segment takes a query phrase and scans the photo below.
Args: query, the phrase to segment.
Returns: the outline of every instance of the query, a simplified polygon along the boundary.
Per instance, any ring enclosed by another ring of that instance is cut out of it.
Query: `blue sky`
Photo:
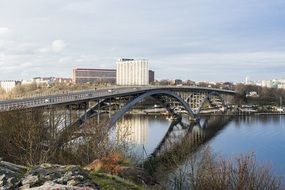
[[[0,80],[13,79],[27,79],[38,76],[54,76],[71,77],[72,69],[77,67],[98,68],[115,68],[115,60],[121,57],[140,59],[145,58],[150,59],[150,68],[156,71],[156,78],[161,79],[190,79],[198,81],[244,81],[246,75],[255,80],[262,79],[285,78],[285,1],[281,0],[181,0],[174,1],[164,0],[55,0],[0,0]]]

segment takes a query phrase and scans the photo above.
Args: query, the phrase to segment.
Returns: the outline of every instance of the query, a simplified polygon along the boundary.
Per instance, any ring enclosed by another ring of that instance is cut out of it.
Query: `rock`
[[[72,186],[76,186],[77,184],[77,183],[73,178],[71,181],[70,179],[67,183],[67,185]]]
[[[0,181],[3,181],[1,180],[5,178],[5,174],[2,174],[0,177]]]
[[[27,170],[27,167],[19,165],[18,165],[4,161],[0,160],[0,167],[3,167],[10,170],[14,172],[21,172],[21,170]]]
[[[78,187],[84,187],[87,189],[99,189],[99,187],[89,176],[89,174],[78,166],[70,165],[71,166],[66,166],[47,164],[42,164],[33,168],[28,172],[27,172],[22,180],[22,185],[29,184],[31,188],[44,186],[45,182],[49,182],[58,185],[64,185]],[[64,187],[65,186],[60,186],[60,189]]]
[[[20,177],[21,173],[25,171],[26,167],[14,164],[0,160],[0,189],[15,189],[19,183],[20,181]]]
[[[36,189],[40,190],[47,189],[62,189],[87,190],[92,189],[96,190],[100,188],[92,179],[87,172],[80,167],[73,165],[65,166],[53,164],[42,164],[34,167],[24,174],[26,168],[21,166],[1,161],[0,166],[0,190],[21,189],[21,190],[30,189]]]
[[[26,176],[22,181],[23,186],[24,185],[29,184],[30,188],[31,187],[37,183],[39,182],[39,180],[38,176],[30,175]]]
[[[32,188],[29,189],[32,190],[68,190],[66,189],[71,190],[95,190],[94,188],[88,187],[82,187],[66,185],[57,184],[50,181],[46,182],[41,186]]]
[[[39,166],[42,168],[47,168],[45,169],[50,168],[52,167],[52,164],[48,163],[44,163]],[[55,164],[54,166],[56,166]]]
[[[30,189],[30,185],[28,184],[26,184],[24,185],[20,187],[19,186],[19,190],[23,190]]]

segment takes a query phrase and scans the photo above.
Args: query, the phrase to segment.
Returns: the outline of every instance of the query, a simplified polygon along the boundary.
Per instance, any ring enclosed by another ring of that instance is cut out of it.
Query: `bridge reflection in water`
[[[170,126],[165,136],[151,155],[148,160],[145,161],[146,166],[147,166],[146,162],[150,162],[152,165],[161,169],[161,166],[168,166],[165,168],[167,170],[171,168],[172,162],[175,161],[175,165],[183,164],[191,155],[193,153],[198,150],[201,146],[209,141],[219,133],[232,119],[230,116],[211,116],[206,118],[199,123],[188,123],[188,124],[183,121],[173,121]]]
[[[147,151],[147,159],[143,159],[143,165],[146,166],[152,165],[161,168],[162,165],[168,166],[164,169],[171,169],[171,161],[175,160],[176,164],[178,163],[183,164],[187,158],[204,144],[206,143],[218,134],[233,118],[225,115],[221,116],[210,116],[202,118],[199,123],[192,122],[186,118],[179,119],[167,122],[169,125],[168,129],[164,130],[164,134],[151,134],[159,131],[149,130],[149,119],[147,116],[137,115],[128,115],[118,122],[117,121],[116,131],[117,139],[122,139],[128,142],[141,145],[140,148],[145,145],[148,146],[152,143],[148,141],[156,141],[156,145],[152,148],[146,147]],[[146,155],[141,155],[142,158],[146,158]],[[151,170],[156,168],[147,168]],[[155,139],[149,139],[151,138],[157,138]]]

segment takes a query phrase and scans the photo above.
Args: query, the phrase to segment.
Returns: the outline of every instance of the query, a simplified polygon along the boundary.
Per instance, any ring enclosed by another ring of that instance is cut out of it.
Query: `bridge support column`
[[[67,127],[67,119],[66,114],[67,116],[66,108],[64,111],[64,128]]]
[[[111,118],[111,99],[109,99],[109,118]]]
[[[67,106],[69,107],[69,125],[71,125],[72,121],[72,106],[71,105]]]
[[[84,105],[84,115],[85,115],[84,119],[86,122],[87,118],[86,110],[87,108],[88,102],[85,102]]]
[[[101,110],[100,105],[100,100],[97,101],[98,105],[97,116],[97,123],[99,126],[100,120],[100,108]]]

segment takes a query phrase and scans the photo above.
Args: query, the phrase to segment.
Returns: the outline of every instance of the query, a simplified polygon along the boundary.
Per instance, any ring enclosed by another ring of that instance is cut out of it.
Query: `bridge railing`
[[[59,93],[49,94],[42,94],[42,96],[34,96],[22,98],[8,100],[0,101],[0,111],[4,111],[14,107],[29,107],[44,106],[61,103],[67,103],[71,101],[77,101],[88,100],[94,98],[99,98],[105,96],[119,95],[124,93],[143,92],[144,90],[155,89],[171,89],[169,90],[178,89],[187,89],[191,88],[201,90],[214,90],[210,88],[189,87],[161,86],[110,86],[105,88],[95,89],[91,89],[72,91],[60,91]]]

